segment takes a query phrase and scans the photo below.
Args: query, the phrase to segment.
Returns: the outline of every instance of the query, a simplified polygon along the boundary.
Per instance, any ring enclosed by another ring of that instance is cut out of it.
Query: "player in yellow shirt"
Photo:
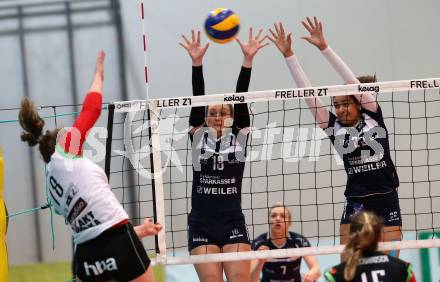
[[[4,164],[1,147],[0,148],[0,282],[4,282],[8,280],[8,261],[6,243],[7,219],[7,213],[5,203],[3,197],[3,186],[4,168]]]

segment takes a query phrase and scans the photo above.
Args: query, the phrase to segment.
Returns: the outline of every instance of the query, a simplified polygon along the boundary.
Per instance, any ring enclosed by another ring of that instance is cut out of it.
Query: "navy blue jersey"
[[[413,273],[411,264],[397,258],[377,252],[373,252],[373,253],[366,255],[362,258],[359,261],[353,281],[359,281],[372,282],[376,281],[391,282],[412,282],[416,280]],[[345,263],[342,263],[326,271],[324,275],[327,281],[336,282],[345,282],[344,275]]]
[[[245,164],[245,158],[247,137],[250,124],[249,111],[246,103],[238,103],[234,105],[234,120],[230,132],[225,134],[219,139],[213,137],[208,134],[208,129],[205,124],[206,112],[206,107],[192,107],[189,121],[189,125],[193,128],[198,128],[194,134],[194,136],[190,135],[192,144],[193,168],[192,201],[192,208],[201,214],[210,215],[222,215],[226,212],[234,213],[238,212],[241,213],[241,186]],[[205,94],[205,87],[202,66],[193,66],[192,71],[192,84],[194,96],[201,96]],[[237,81],[236,92],[247,92],[249,86],[251,75],[251,68],[241,67],[240,73]],[[244,101],[244,96],[236,96],[241,97]]]
[[[301,281],[300,269],[302,257],[292,257],[288,258],[269,259],[265,263],[262,270],[262,277],[261,282],[292,282]],[[270,249],[283,249],[296,248],[309,247],[311,246],[308,240],[301,235],[293,232],[288,232],[285,244],[282,246],[276,246],[270,239],[267,232],[262,234],[255,239],[252,245],[253,250],[257,250],[262,245],[266,246]]]
[[[230,132],[218,139],[210,137],[207,131],[208,127],[202,127],[191,137],[193,158],[192,210],[193,209],[206,215],[220,215],[237,213],[241,213],[241,189],[245,163],[247,134],[245,129],[238,133],[238,129],[230,130]]]
[[[356,126],[352,127],[345,127],[341,125],[334,114],[330,112],[329,126],[326,132],[343,161],[347,176],[347,182],[345,194],[346,197],[361,197],[376,194],[382,194],[391,192],[399,186],[399,181],[396,170],[391,158],[388,132],[383,119],[381,108],[378,106],[377,112],[375,113],[362,108],[360,120]]]

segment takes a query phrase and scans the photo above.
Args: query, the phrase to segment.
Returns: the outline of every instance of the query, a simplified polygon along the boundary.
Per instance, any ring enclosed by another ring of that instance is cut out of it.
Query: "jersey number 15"
[[[367,274],[368,273],[364,272],[361,274],[361,278],[362,282],[381,282],[381,280],[379,280],[379,276],[385,276],[385,270],[381,269],[383,270],[375,270],[370,272],[371,279],[369,279]]]

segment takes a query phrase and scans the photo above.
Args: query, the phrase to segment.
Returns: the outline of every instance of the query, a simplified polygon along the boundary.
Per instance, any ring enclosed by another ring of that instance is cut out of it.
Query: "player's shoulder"
[[[288,241],[289,240],[296,245],[294,246],[296,247],[309,247],[311,246],[310,243],[306,237],[300,234],[295,232],[289,231],[288,235],[289,235]]]
[[[361,109],[361,113],[365,118],[366,122],[367,121],[375,120],[377,122],[381,123],[383,120],[383,116],[382,109],[378,103],[376,111],[371,111],[362,107]]]
[[[295,239],[302,239],[304,238],[305,240],[305,237],[301,234],[291,231],[288,232],[288,233],[290,237],[290,238]]]
[[[260,246],[265,245],[269,245],[269,242],[268,233],[263,233],[256,237],[252,242],[252,248],[253,250],[257,250]]]
[[[344,267],[345,269],[345,263],[341,263],[339,264],[334,266],[328,269],[324,272],[324,276],[327,281],[335,282],[340,280],[340,277],[343,277]]]
[[[389,255],[385,255],[387,256],[390,263],[395,266],[399,266],[404,268],[406,269],[412,266],[411,265],[409,262],[408,262],[399,258],[394,257]]]
[[[263,233],[258,236],[254,239],[255,242],[259,242],[268,241],[269,239],[268,233],[266,232],[267,233]]]

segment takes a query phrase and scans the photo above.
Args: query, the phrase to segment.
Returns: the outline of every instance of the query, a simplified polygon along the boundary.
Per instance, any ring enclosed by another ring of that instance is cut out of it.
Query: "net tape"
[[[160,222],[165,222],[163,190],[160,154],[159,135],[157,128],[157,119],[159,110],[205,106],[215,104],[226,104],[260,102],[277,101],[287,101],[296,99],[329,97],[336,96],[372,93],[370,94],[418,91],[440,88],[440,78],[430,78],[426,79],[392,81],[364,84],[358,84],[285,89],[271,90],[242,93],[231,93],[202,96],[194,96],[171,98],[114,102],[116,113],[143,111],[149,109],[153,112],[152,119],[151,145],[154,151],[155,175],[155,186],[156,194],[161,198],[157,203],[157,208],[160,212],[158,218]],[[182,257],[167,256],[166,250],[165,229],[159,235],[160,254],[153,260],[153,264],[186,264],[253,259],[291,257],[309,255],[319,255],[340,253],[344,250],[342,245],[312,247],[308,248],[260,251],[229,253],[211,254]],[[419,240],[381,243],[379,249],[384,251],[395,249],[429,248],[440,247],[440,239],[431,239],[429,240]]]
[[[294,88],[271,90],[238,93],[213,94],[213,95],[181,97],[160,99],[138,100],[115,102],[115,112],[128,112],[152,109],[177,108],[188,107],[205,106],[213,104],[227,104],[255,102],[278,101],[309,98],[318,98],[347,95],[360,94],[366,94],[389,93],[416,90],[436,89],[440,88],[440,78],[427,78],[429,79],[408,80],[392,81],[363,84],[356,84],[298,88]]]

